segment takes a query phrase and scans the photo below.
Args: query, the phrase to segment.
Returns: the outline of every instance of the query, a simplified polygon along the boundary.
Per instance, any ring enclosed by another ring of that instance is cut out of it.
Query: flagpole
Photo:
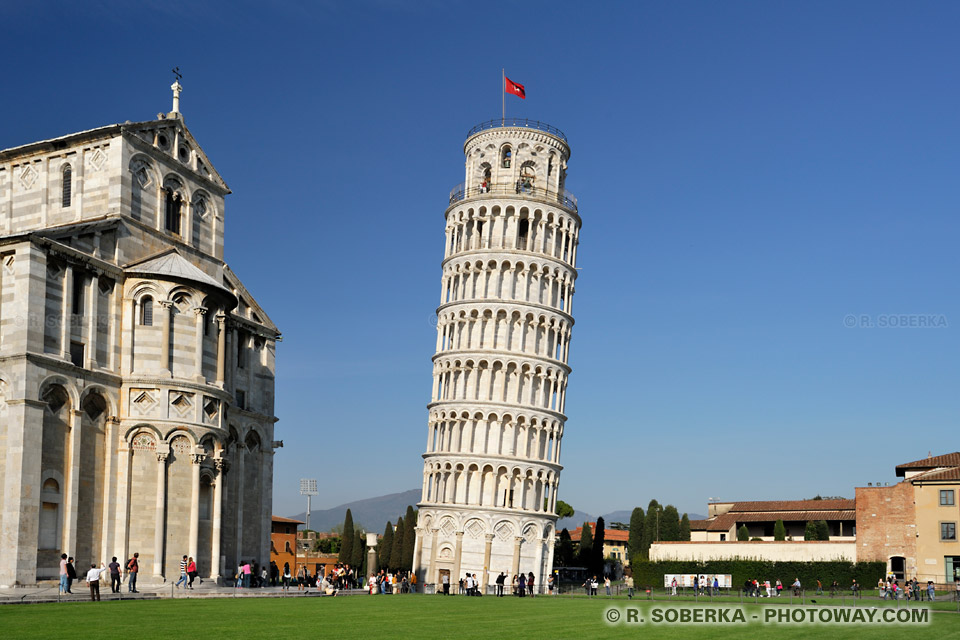
[[[501,85],[502,105],[502,117],[501,126],[504,126],[505,122],[505,68],[502,68],[502,81]]]

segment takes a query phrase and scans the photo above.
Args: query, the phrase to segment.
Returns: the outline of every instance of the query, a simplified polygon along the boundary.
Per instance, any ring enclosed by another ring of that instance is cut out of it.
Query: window
[[[247,344],[248,340],[247,335],[243,332],[238,332],[237,343],[237,368],[242,369],[246,368],[247,358]]]
[[[512,155],[511,147],[509,145],[505,145],[502,149],[501,154],[501,168],[510,168],[511,165]]]
[[[168,187],[164,189],[165,197],[165,229],[177,235],[181,234],[181,207],[182,203],[180,194]]]
[[[68,164],[63,168],[62,175],[62,207],[66,208],[71,206],[72,194],[72,167]]]
[[[726,541],[726,535],[725,533],[721,533],[720,536],[720,541]]]
[[[939,495],[939,502],[940,506],[953,506],[955,503],[955,497],[954,490],[940,490]]]
[[[81,273],[75,273],[72,284],[72,304],[71,313],[75,315],[79,315],[83,313],[84,292],[85,279]]]
[[[73,364],[78,367],[82,367],[84,364],[84,344],[80,342],[71,341],[70,346],[70,359]]]
[[[153,300],[150,296],[146,296],[141,300],[140,307],[140,325],[145,326],[153,326]]]
[[[246,408],[246,404],[245,391],[241,390],[236,390],[236,403],[238,408],[245,410]]]
[[[956,522],[940,522],[940,541],[957,541],[956,532]]]

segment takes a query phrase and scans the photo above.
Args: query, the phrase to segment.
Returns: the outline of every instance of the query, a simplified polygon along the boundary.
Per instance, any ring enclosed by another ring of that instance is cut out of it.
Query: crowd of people
[[[409,572],[389,572],[382,568],[377,574],[371,574],[367,581],[367,590],[371,595],[380,594],[397,594],[416,593],[417,583],[417,579],[416,574]]]
[[[915,576],[912,580],[907,579],[902,587],[897,579],[893,576],[889,576],[885,579],[881,577],[878,581],[878,594],[881,599],[885,600],[889,598],[896,600],[903,598],[910,600],[919,601],[923,600],[931,602],[935,600],[935,586],[933,580],[928,580],[925,586],[921,585]],[[957,581],[957,590],[958,599],[960,599],[960,581]]]

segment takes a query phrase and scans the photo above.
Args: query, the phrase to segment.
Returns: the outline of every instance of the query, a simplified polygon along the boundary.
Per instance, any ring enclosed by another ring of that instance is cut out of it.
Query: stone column
[[[111,557],[112,539],[109,526],[111,514],[115,505],[111,499],[111,489],[118,475],[114,471],[115,448],[114,444],[116,429],[119,425],[119,420],[113,416],[106,417],[104,428],[105,432],[104,440],[105,446],[105,463],[102,502],[101,552],[100,557],[104,559]]]
[[[166,465],[169,454],[169,445],[160,442],[157,446],[156,454],[157,458],[157,490],[156,499],[154,549],[154,578],[164,578],[163,560],[164,550],[166,488]]]
[[[236,451],[237,455],[237,472],[236,476],[237,484],[237,494],[234,499],[237,513],[236,528],[236,548],[237,560],[239,561],[243,554],[242,550],[243,536],[243,517],[244,495],[244,456],[245,446],[242,442],[238,442]]]
[[[161,373],[167,374],[168,376],[172,374],[172,368],[170,360],[171,320],[171,311],[173,304],[170,300],[158,301],[162,315],[162,336],[160,362],[160,367]]]
[[[430,555],[430,560],[428,568],[428,574],[427,579],[435,585],[435,589],[439,582],[439,572],[436,561],[439,528],[431,528],[432,540]]]
[[[216,385],[223,388],[225,384],[225,369],[226,347],[226,316],[221,312],[216,315],[216,319],[218,328],[218,341],[217,358]]]
[[[139,304],[137,300],[132,300],[132,308],[131,315],[127,324],[129,328],[128,333],[128,344],[127,349],[128,357],[127,370],[131,375],[135,370],[135,350],[136,328],[139,312]]]
[[[196,316],[196,337],[195,372],[194,376],[197,382],[205,382],[203,371],[203,357],[204,337],[205,317],[207,309],[203,307],[197,307],[193,309]]]
[[[115,513],[115,531],[114,536],[115,548],[118,548],[124,561],[130,557],[129,548],[129,517],[130,481],[133,451],[129,442],[123,441],[118,449],[117,455],[118,459],[117,488],[115,503],[109,506]]]
[[[524,536],[515,536],[515,544],[512,562],[512,575],[518,575],[520,570],[519,563],[520,563],[521,545],[524,540]]]
[[[60,337],[61,357],[65,360],[70,360],[70,346],[69,342],[70,334],[70,318],[72,299],[73,277],[73,267],[70,265],[66,265],[64,274],[61,305],[61,328]]]
[[[211,566],[210,579],[215,582],[219,581],[220,576],[219,572],[220,566],[222,517],[222,501],[224,478],[226,470],[226,462],[218,457],[214,462],[217,475],[214,480],[212,488],[214,492],[214,501],[212,519],[211,544]]]
[[[412,569],[413,574],[418,576],[418,580],[420,578],[420,574],[422,553],[422,547],[423,537],[427,531],[423,528],[417,527],[415,530],[415,545]],[[368,566],[371,567],[370,571],[373,572],[373,568],[375,565],[368,562]]]
[[[460,578],[462,551],[462,546],[464,531],[457,531],[455,534],[456,539],[455,544],[454,567],[451,579],[451,585],[457,584]]]
[[[545,568],[543,562],[543,555],[546,542],[546,538],[540,538],[538,544],[535,556],[536,581],[534,587],[537,591],[534,593],[542,592],[545,585]]]
[[[190,455],[191,461],[191,502],[189,528],[189,533],[188,554],[196,561],[198,557],[199,513],[200,481],[200,467],[202,462],[206,457],[205,453],[194,453]]]
[[[67,466],[66,481],[67,486],[64,495],[64,507],[63,548],[68,555],[76,554],[79,482],[81,437],[81,420],[82,412],[78,410],[69,411],[71,425],[68,440],[68,449],[66,457]]]
[[[483,568],[482,580],[481,584],[482,592],[485,591],[486,587],[489,583],[489,576],[492,547],[492,543],[495,537],[495,534],[485,534],[485,542]]]
[[[99,280],[99,275],[95,272],[91,277],[88,284],[89,295],[87,301],[86,322],[87,342],[84,367],[93,370],[97,364],[97,335],[99,323],[98,312]]]

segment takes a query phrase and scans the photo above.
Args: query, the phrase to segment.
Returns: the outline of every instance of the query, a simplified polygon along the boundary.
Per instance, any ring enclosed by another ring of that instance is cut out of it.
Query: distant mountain
[[[404,515],[409,504],[415,507],[421,496],[421,489],[414,489],[406,491],[347,503],[325,510],[311,510],[310,528],[317,531],[328,531],[334,526],[343,522],[347,508],[351,509],[351,513],[355,526],[360,526],[371,532],[382,533],[388,521],[396,522],[397,518]],[[301,520],[305,520],[305,511],[290,517]]]
[[[354,523],[371,532],[382,533],[388,520],[394,522],[399,517],[404,515],[408,505],[416,506],[421,496],[421,489],[413,489],[406,491],[347,503],[325,510],[312,510],[310,521],[311,530],[328,531],[334,526],[343,522],[347,508],[351,509]],[[595,522],[597,516],[577,510],[574,516],[558,520],[557,531],[566,528],[571,531],[586,522]],[[614,522],[629,523],[632,510],[619,510],[602,515],[608,527]],[[690,520],[705,519],[703,515],[688,513]],[[289,517],[305,521],[305,511]]]

